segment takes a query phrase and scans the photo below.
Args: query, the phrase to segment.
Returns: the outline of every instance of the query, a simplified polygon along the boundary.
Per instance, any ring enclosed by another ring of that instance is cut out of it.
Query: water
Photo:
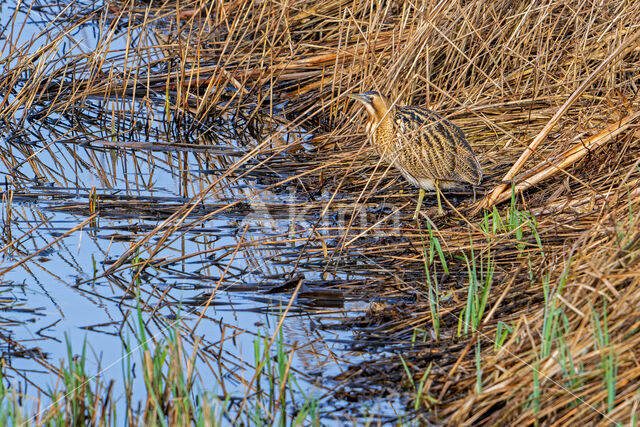
[[[147,334],[157,339],[165,335],[171,322],[179,315],[188,350],[198,338],[198,373],[214,394],[221,393],[219,374],[211,371],[206,362],[222,360],[225,391],[240,398],[246,390],[231,374],[251,375],[256,337],[271,336],[297,282],[286,285],[292,273],[306,280],[283,325],[285,345],[295,349],[292,370],[306,393],[319,397],[327,412],[337,408],[348,414],[351,405],[332,399],[330,391],[339,383],[331,379],[348,365],[373,356],[349,350],[355,334],[345,325],[368,310],[370,301],[360,293],[344,292],[344,285],[366,283],[376,266],[343,253],[331,254],[326,251],[344,236],[345,227],[356,205],[350,201],[332,208],[321,217],[323,202],[331,198],[331,193],[316,194],[312,201],[302,181],[273,186],[292,175],[288,159],[274,160],[265,167],[259,164],[270,156],[251,152],[260,142],[234,133],[236,124],[224,117],[213,121],[207,132],[178,132],[163,102],[163,93],[155,93],[153,99],[85,98],[53,112],[50,100],[15,109],[1,132],[4,163],[0,166],[4,236],[0,273],[0,286],[5,307],[3,330],[3,356],[8,364],[6,382],[33,396],[56,387],[58,376],[53,372],[67,356],[68,344],[77,355],[87,343],[88,370],[122,386],[122,364],[127,356],[123,346],[136,332],[136,296],[138,292]],[[124,68],[125,35],[113,33],[108,48],[98,40],[105,22],[98,16],[61,38],[57,48],[49,51],[46,71],[26,73],[17,88],[24,89],[34,77],[45,75],[64,61],[95,51]],[[48,46],[51,20],[62,8],[37,4],[33,11],[10,1],[1,5],[0,15],[6,39],[25,54]],[[368,229],[367,215],[384,216],[394,209],[361,205],[362,225],[356,221],[348,239],[363,235],[372,242],[384,235]],[[177,212],[181,212],[149,240],[137,254],[109,274],[104,274],[129,248]],[[145,261],[160,242],[150,266],[135,281],[132,263]],[[20,35],[6,31],[14,11],[25,26]],[[89,13],[93,5],[76,3],[64,13]],[[133,396],[144,399],[144,384],[137,380]],[[229,169],[247,155],[253,157],[229,174]],[[17,66],[18,58],[5,62],[5,71]],[[132,348],[133,359],[137,361],[139,348]],[[14,50],[5,47],[5,56]]]

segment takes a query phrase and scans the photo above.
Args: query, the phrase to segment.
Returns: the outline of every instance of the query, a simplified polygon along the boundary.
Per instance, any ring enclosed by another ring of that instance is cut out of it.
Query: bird
[[[433,111],[423,107],[410,105],[404,106],[395,105],[390,98],[375,91],[346,95],[348,97],[364,104],[368,117],[366,132],[377,152],[383,160],[398,169],[407,181],[420,189],[417,206],[413,218],[417,220],[426,191],[436,191],[439,215],[444,213],[440,200],[440,190],[453,188],[462,183],[478,185],[482,182],[483,175],[481,166],[474,152],[466,139],[462,130],[445,118]]]

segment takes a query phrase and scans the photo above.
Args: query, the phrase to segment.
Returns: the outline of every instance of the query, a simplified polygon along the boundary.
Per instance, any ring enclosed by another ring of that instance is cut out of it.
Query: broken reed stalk
[[[531,172],[519,178],[514,187],[515,194],[518,194],[563,171],[573,165],[591,152],[599,148],[631,127],[638,117],[640,117],[640,110],[625,117],[618,122],[609,125],[606,129],[582,142],[577,143],[571,148],[559,155],[557,160],[544,161],[532,168]],[[495,204],[503,202],[511,198],[511,191],[506,191],[499,194],[491,203]]]
[[[636,31],[622,43],[587,77],[558,110],[534,139],[525,150],[507,173],[502,179],[502,183],[497,186],[485,198],[480,204],[484,209],[490,209],[498,200],[502,196],[501,200],[506,200],[510,195],[504,196],[503,194],[511,181],[518,173],[537,148],[543,142],[560,119],[577,100],[595,79],[617,58],[621,57],[623,53],[629,49],[640,36],[640,31]]]

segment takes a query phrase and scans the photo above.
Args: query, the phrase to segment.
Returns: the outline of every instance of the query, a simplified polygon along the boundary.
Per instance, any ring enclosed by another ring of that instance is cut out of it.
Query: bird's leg
[[[437,200],[438,210],[438,214],[440,215],[444,214],[444,212],[442,208],[440,194],[439,184],[439,180],[436,179],[434,182],[436,191]]]
[[[424,189],[420,188],[419,191],[419,196],[417,205],[413,218],[415,220],[417,219],[422,205],[425,194],[426,193]]]

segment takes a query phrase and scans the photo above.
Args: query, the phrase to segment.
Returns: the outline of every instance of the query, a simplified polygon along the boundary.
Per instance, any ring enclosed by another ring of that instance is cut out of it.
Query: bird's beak
[[[362,102],[366,104],[370,104],[371,103],[371,99],[366,95],[362,94],[347,94],[346,96],[349,98]]]

